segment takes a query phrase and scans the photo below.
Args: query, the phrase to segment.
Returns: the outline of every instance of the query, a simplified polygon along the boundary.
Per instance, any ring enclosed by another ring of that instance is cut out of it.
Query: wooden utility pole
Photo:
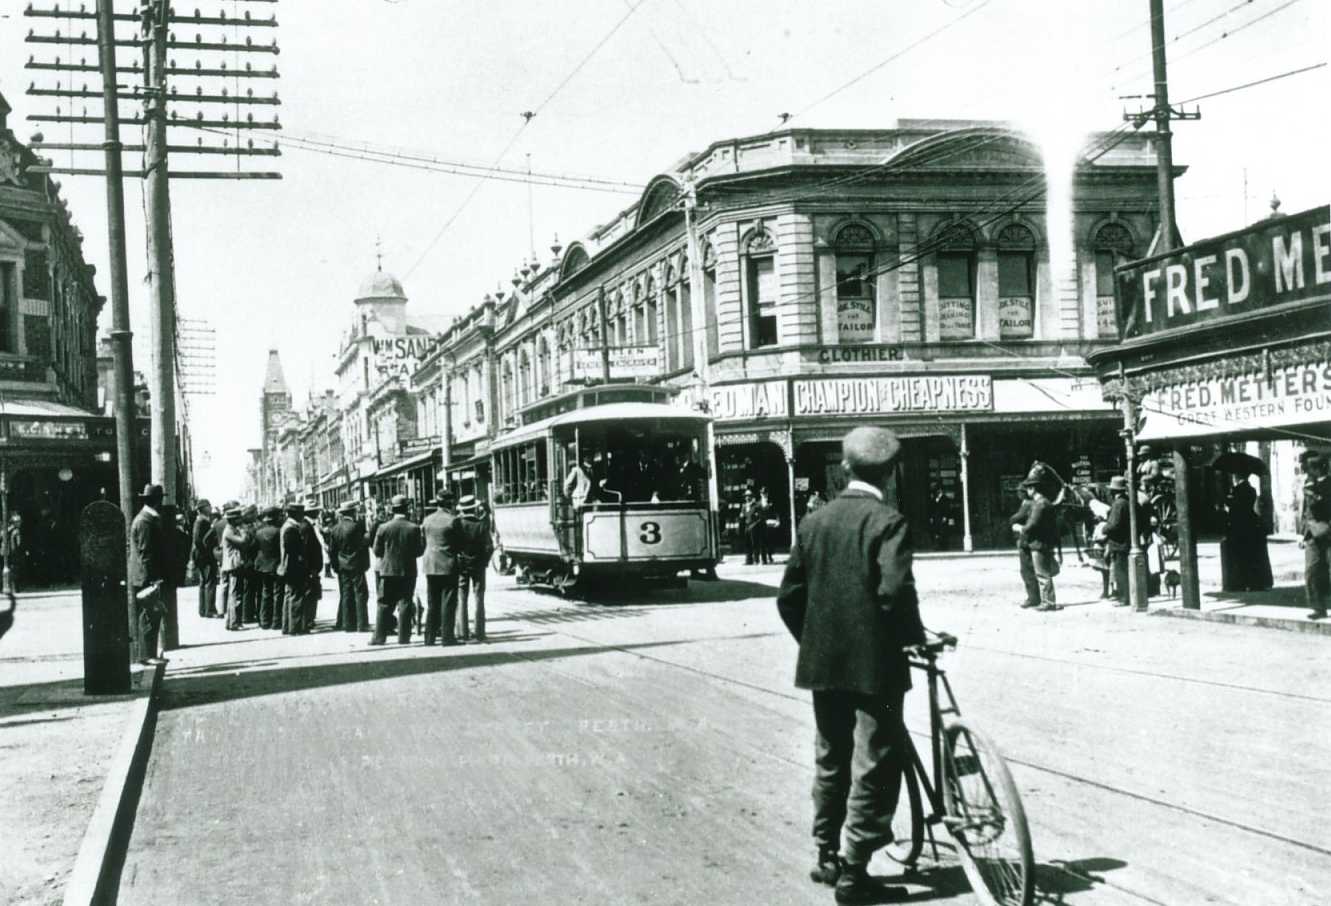
[[[611,374],[610,365],[609,340],[609,328],[604,284],[597,287],[597,308],[601,339],[600,347],[602,367],[602,382],[609,383]]]

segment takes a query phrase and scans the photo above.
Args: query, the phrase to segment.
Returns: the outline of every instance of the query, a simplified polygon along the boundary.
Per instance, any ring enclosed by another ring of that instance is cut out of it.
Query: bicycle
[[[986,906],[1030,906],[1034,893],[1033,854],[1026,817],[1011,773],[991,740],[961,719],[957,702],[938,659],[946,648],[955,648],[958,640],[945,633],[937,633],[932,640],[909,649],[911,667],[927,674],[930,711],[930,747],[933,785],[918,750],[902,722],[903,752],[908,756],[903,766],[902,798],[892,824],[894,842],[886,848],[887,855],[905,867],[908,874],[913,871],[924,847],[926,828],[934,859],[938,862],[938,843],[933,828],[940,825],[955,844],[955,850],[973,890]],[[924,815],[922,794],[927,796],[930,812]],[[945,705],[940,702],[940,691],[945,697]]]

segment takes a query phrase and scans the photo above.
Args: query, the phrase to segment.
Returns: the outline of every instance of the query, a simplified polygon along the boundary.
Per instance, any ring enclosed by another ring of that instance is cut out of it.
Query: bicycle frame
[[[937,843],[932,830],[933,826],[943,822],[946,818],[941,786],[942,769],[943,721],[945,716],[959,717],[960,710],[944,670],[937,665],[937,653],[927,652],[910,657],[911,669],[921,670],[927,674],[930,715],[930,756],[932,771],[927,773],[918,749],[910,739],[903,720],[902,729],[922,792],[929,802],[930,810],[924,819],[934,857],[938,858]],[[940,692],[945,697],[946,705],[940,704]]]

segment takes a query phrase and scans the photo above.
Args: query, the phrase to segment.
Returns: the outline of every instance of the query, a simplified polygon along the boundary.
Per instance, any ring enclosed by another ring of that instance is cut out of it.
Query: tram
[[[671,390],[654,386],[609,384],[580,389],[522,411],[522,424],[499,435],[491,444],[491,504],[497,543],[518,572],[520,582],[549,585],[567,594],[625,580],[667,582],[686,570],[711,570],[719,560],[719,535],[710,446],[710,416],[668,404]]]

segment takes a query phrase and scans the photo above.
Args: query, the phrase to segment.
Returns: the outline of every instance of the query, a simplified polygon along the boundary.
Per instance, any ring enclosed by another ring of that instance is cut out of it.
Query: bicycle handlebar
[[[926,641],[916,645],[906,646],[905,650],[909,653],[914,653],[924,656],[934,657],[940,654],[946,649],[955,649],[958,642],[957,637],[945,632],[933,632],[926,630]]]

